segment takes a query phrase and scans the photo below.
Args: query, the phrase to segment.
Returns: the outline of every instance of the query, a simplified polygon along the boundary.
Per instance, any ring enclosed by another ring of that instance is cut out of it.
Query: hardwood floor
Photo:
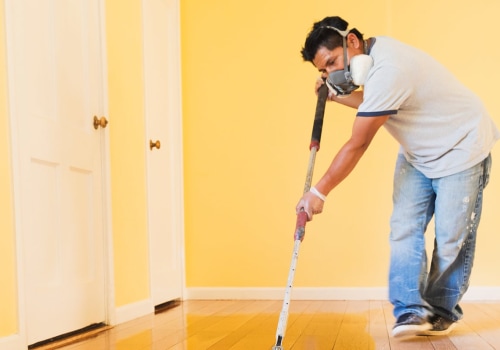
[[[465,302],[461,304],[465,316],[448,336],[430,337],[417,337],[405,340],[399,340],[388,336],[393,325],[392,306],[386,301],[291,301],[287,329],[282,347],[286,350],[319,349],[351,350],[362,349],[433,349],[448,350],[452,349],[467,350],[500,349],[500,303]],[[158,314],[146,316],[108,329],[86,337],[70,340],[77,341],[67,345],[55,344],[36,349],[44,350],[56,348],[62,350],[106,350],[110,349],[125,350],[201,350],[205,349],[218,350],[236,349],[249,350],[270,350],[275,342],[275,334],[282,301],[201,301],[185,301],[173,308]]]

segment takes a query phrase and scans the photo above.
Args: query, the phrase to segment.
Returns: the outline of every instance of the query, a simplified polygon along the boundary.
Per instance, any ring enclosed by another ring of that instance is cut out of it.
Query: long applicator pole
[[[285,295],[282,308],[280,315],[276,333],[276,343],[271,350],[283,350],[282,344],[286,329],[292,288],[299,251],[301,243],[305,235],[305,227],[307,220],[307,213],[301,210],[297,215],[296,226],[294,236],[294,246]],[[325,106],[328,94],[328,90],[325,83],[319,89],[315,115],[310,146],[310,154],[308,168],[303,193],[310,191],[316,154],[319,150],[324,116]]]

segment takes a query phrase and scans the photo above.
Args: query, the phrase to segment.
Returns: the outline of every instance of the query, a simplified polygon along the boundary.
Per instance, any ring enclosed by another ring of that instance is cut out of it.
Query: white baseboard
[[[186,288],[185,299],[190,300],[202,299],[211,300],[279,300],[284,298],[285,288],[260,288],[256,287],[248,288],[239,288],[229,287],[227,288]],[[387,289],[383,287],[369,288],[322,288],[296,287],[292,289],[291,298],[297,300],[383,300],[387,299]]]
[[[20,335],[16,334],[14,335],[9,336],[1,338],[0,339],[0,350],[10,350],[17,349],[15,350],[27,349],[26,340],[21,337]]]
[[[151,300],[148,299],[129,304],[116,308],[116,311],[114,319],[115,324],[120,324],[134,319],[154,313],[154,306]]]
[[[464,301],[500,301],[500,287],[487,287],[471,286],[466,293],[463,298]]]
[[[207,288],[187,287],[185,291],[184,299],[189,300],[195,300],[199,299],[210,300],[279,300],[284,298],[285,288],[257,288],[259,287],[239,288],[230,287],[224,288]],[[374,287],[366,288],[360,287],[352,288],[346,287],[342,288],[326,287],[311,288],[307,287],[296,287],[292,289],[292,299],[299,300],[388,300],[388,292],[387,287]],[[465,301],[500,301],[500,287],[470,287],[463,299]]]

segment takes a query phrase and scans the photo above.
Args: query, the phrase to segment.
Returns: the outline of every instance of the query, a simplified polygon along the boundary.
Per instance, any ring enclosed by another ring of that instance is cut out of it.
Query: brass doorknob
[[[100,127],[104,128],[106,127],[108,123],[107,119],[103,116],[104,117],[99,118],[96,116],[94,116],[93,123],[93,125],[96,130]]]
[[[150,141],[150,150],[152,150],[156,147],[158,149],[160,149],[161,145],[160,141],[158,140],[155,142],[154,143],[151,139]]]

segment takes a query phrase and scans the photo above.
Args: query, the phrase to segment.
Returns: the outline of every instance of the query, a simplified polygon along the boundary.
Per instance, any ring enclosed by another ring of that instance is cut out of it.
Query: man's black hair
[[[325,47],[330,50],[332,50],[342,45],[343,39],[341,35],[335,30],[327,27],[333,27],[343,31],[347,30],[349,24],[345,20],[337,16],[330,16],[332,17],[327,17],[315,23],[312,28],[306,39],[304,46],[301,51],[304,61],[312,62],[317,52],[320,47]],[[363,36],[355,27],[348,32],[354,34],[361,40],[363,40]]]

